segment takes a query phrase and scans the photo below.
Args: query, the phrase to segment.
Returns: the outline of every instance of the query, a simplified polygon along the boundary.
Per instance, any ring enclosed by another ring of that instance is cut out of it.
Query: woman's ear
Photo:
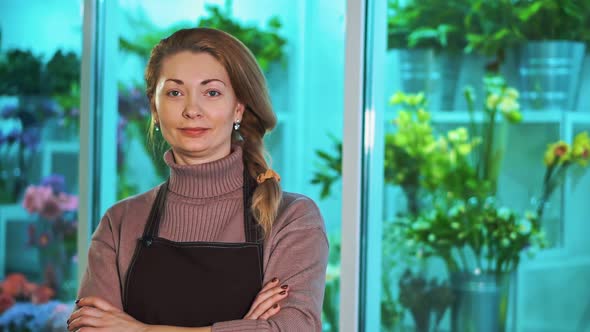
[[[150,103],[150,107],[153,123],[155,124],[159,123],[159,119],[158,115],[154,102],[152,102]]]
[[[236,108],[235,119],[239,119],[241,120],[243,116],[243,114],[245,110],[245,106],[244,104],[239,102]]]

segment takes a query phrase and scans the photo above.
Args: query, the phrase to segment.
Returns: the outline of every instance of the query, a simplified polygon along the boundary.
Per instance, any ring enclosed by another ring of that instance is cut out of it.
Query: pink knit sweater
[[[281,312],[268,320],[239,320],[218,322],[213,325],[213,331],[321,331],[321,309],[323,300],[328,251],[328,245],[323,220],[317,207],[312,200],[304,196],[285,192],[274,225],[264,244],[264,285],[276,276],[282,284],[289,284],[289,296],[281,302]],[[176,164],[171,153],[167,151],[165,159],[171,171],[168,197],[165,212],[161,223],[159,236],[174,241],[244,242],[242,190],[242,179],[243,169],[241,148],[236,146],[230,155],[220,160],[200,165],[185,166]],[[127,272],[138,238],[142,235],[147,218],[158,188],[154,188],[146,193],[129,198],[117,203],[107,211],[93,235],[89,253],[88,265],[79,290],[79,297],[94,295],[101,297],[122,309],[121,296]]]

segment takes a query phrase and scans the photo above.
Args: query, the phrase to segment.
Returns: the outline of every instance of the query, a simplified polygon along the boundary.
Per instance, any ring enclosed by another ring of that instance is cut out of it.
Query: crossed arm
[[[184,327],[162,326],[149,325],[141,323],[123,311],[100,297],[92,296],[80,298],[76,303],[78,309],[73,312],[68,320],[68,331],[89,332],[115,331],[154,332],[211,332],[211,327],[188,328]],[[280,312],[280,301],[288,296],[288,285],[280,285],[279,280],[275,277],[261,290],[255,299],[249,311],[242,319],[257,320],[265,320]]]

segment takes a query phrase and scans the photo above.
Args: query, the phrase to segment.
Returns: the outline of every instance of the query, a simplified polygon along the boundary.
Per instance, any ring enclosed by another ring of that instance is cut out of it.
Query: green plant
[[[244,43],[252,52],[256,58],[259,64],[264,71],[268,70],[272,63],[285,61],[285,55],[284,48],[286,41],[279,32],[282,26],[280,21],[277,17],[273,17],[267,22],[267,26],[264,30],[253,24],[249,24],[240,22],[231,15],[232,1],[226,0],[225,9],[217,5],[206,5],[205,8],[207,15],[199,20],[195,26],[213,28],[222,30],[232,35]],[[127,53],[134,54],[147,61],[152,48],[162,39],[179,29],[194,26],[192,23],[181,23],[165,29],[158,29],[151,23],[144,18],[136,19],[128,17],[133,26],[145,32],[133,40],[123,37],[119,37],[119,43],[121,50]]]
[[[323,331],[328,331],[333,332],[338,331],[338,319],[340,291],[340,251],[341,253],[340,237],[335,234],[329,234],[330,251],[328,261],[328,265],[326,273],[326,283],[322,311],[322,320],[324,324]]]
[[[389,0],[388,5],[388,48],[421,48],[432,47],[436,49],[445,49],[461,52],[466,45],[464,21],[463,19],[469,9],[468,0],[454,0],[445,2],[436,0],[419,0],[411,1]]]
[[[469,11],[465,18],[467,42],[466,51],[480,53],[489,56],[495,56],[499,58],[498,61],[503,62],[505,50],[515,45],[523,38],[520,31],[519,22],[515,13],[515,2],[512,0],[499,0],[495,1],[477,0],[472,0]]]
[[[43,63],[40,56],[35,55],[30,51],[25,51],[17,49],[13,49],[6,52],[4,59],[0,63],[0,95],[38,95],[42,93],[42,79]]]
[[[486,55],[498,57],[498,62],[503,62],[505,51],[509,48],[530,40],[572,40],[590,43],[590,5],[587,1],[565,0],[499,0],[495,1],[479,0],[472,0],[470,9],[465,19],[468,44],[466,48],[468,52],[474,51]]]
[[[333,149],[334,155],[331,154],[322,150],[315,150],[317,157],[323,162],[317,165],[319,170],[314,172],[311,182],[312,184],[321,186],[320,199],[326,199],[330,194],[332,185],[341,178],[342,168],[342,142],[334,136],[329,135],[333,142]]]
[[[458,128],[449,132],[445,135],[436,135],[431,122],[431,114],[425,110],[426,100],[423,94],[406,94],[399,92],[392,96],[389,103],[401,107],[394,121],[396,131],[385,134],[385,171],[384,175],[386,184],[400,185],[407,199],[408,212],[413,215],[417,215],[421,209],[421,196],[438,191],[457,196],[473,195],[481,185],[473,181],[474,175],[466,157],[479,143],[478,139],[470,138],[465,128]]]
[[[522,254],[525,250],[539,248],[545,245],[544,234],[540,231],[537,214],[528,211],[522,216],[506,207],[498,205],[497,201],[492,197],[483,200],[473,197],[467,200],[461,199],[450,200],[445,198],[438,199],[433,209],[426,211],[416,218],[403,218],[399,220],[400,226],[406,231],[405,236],[408,240],[407,244],[427,256],[435,256],[443,258],[446,263],[449,272],[470,271],[500,274],[513,271],[518,265]]]
[[[50,95],[60,95],[69,94],[72,90],[74,85],[79,85],[80,77],[80,67],[81,65],[79,57],[73,52],[62,52],[62,50],[57,50],[52,57],[47,63],[45,67],[45,76],[47,77],[49,86],[48,87]]]
[[[483,108],[483,112],[477,112],[475,108],[475,97],[471,88],[466,88],[464,94],[467,102],[470,119],[470,130],[472,134],[482,138],[483,145],[477,149],[473,155],[473,162],[479,183],[489,188],[487,195],[494,195],[496,191],[497,181],[506,143],[499,137],[501,127],[510,124],[520,123],[522,120],[522,115],[520,111],[520,106],[518,102],[519,94],[517,90],[507,85],[503,77],[496,75],[487,75],[484,79],[484,83],[486,96]],[[478,113],[483,114],[483,121],[478,123],[475,118]]]
[[[41,56],[34,55],[31,51],[25,51],[18,49],[8,50],[0,62],[0,95],[15,95],[19,96],[34,95],[59,95],[69,93],[73,84],[77,84],[79,80],[80,65],[80,61],[77,55],[72,52],[65,53],[61,50],[57,50],[48,62],[44,63]]]
[[[566,40],[581,41],[586,43],[590,43],[590,4],[588,1],[568,0],[541,0],[531,1],[519,0],[516,5],[516,14],[521,24],[522,37],[526,40]]]

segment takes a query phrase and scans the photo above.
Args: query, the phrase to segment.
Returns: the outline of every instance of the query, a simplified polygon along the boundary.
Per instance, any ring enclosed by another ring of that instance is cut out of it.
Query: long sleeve
[[[276,276],[282,284],[289,284],[289,296],[281,302],[281,311],[267,321],[259,320],[239,320],[220,322],[213,325],[212,332],[247,331],[321,331],[321,314],[325,283],[325,276],[328,257],[328,242],[326,237],[322,218],[316,205],[309,199],[301,197],[294,201],[281,217],[283,220],[275,223],[278,229],[274,229],[269,243],[266,247],[268,258],[264,274],[264,285]]]
[[[121,292],[121,285],[119,275],[117,270],[115,238],[111,221],[107,212],[101,221],[93,235],[88,255],[88,265],[83,277],[78,293],[78,298],[88,296],[97,296],[104,299],[118,308],[122,309]]]

